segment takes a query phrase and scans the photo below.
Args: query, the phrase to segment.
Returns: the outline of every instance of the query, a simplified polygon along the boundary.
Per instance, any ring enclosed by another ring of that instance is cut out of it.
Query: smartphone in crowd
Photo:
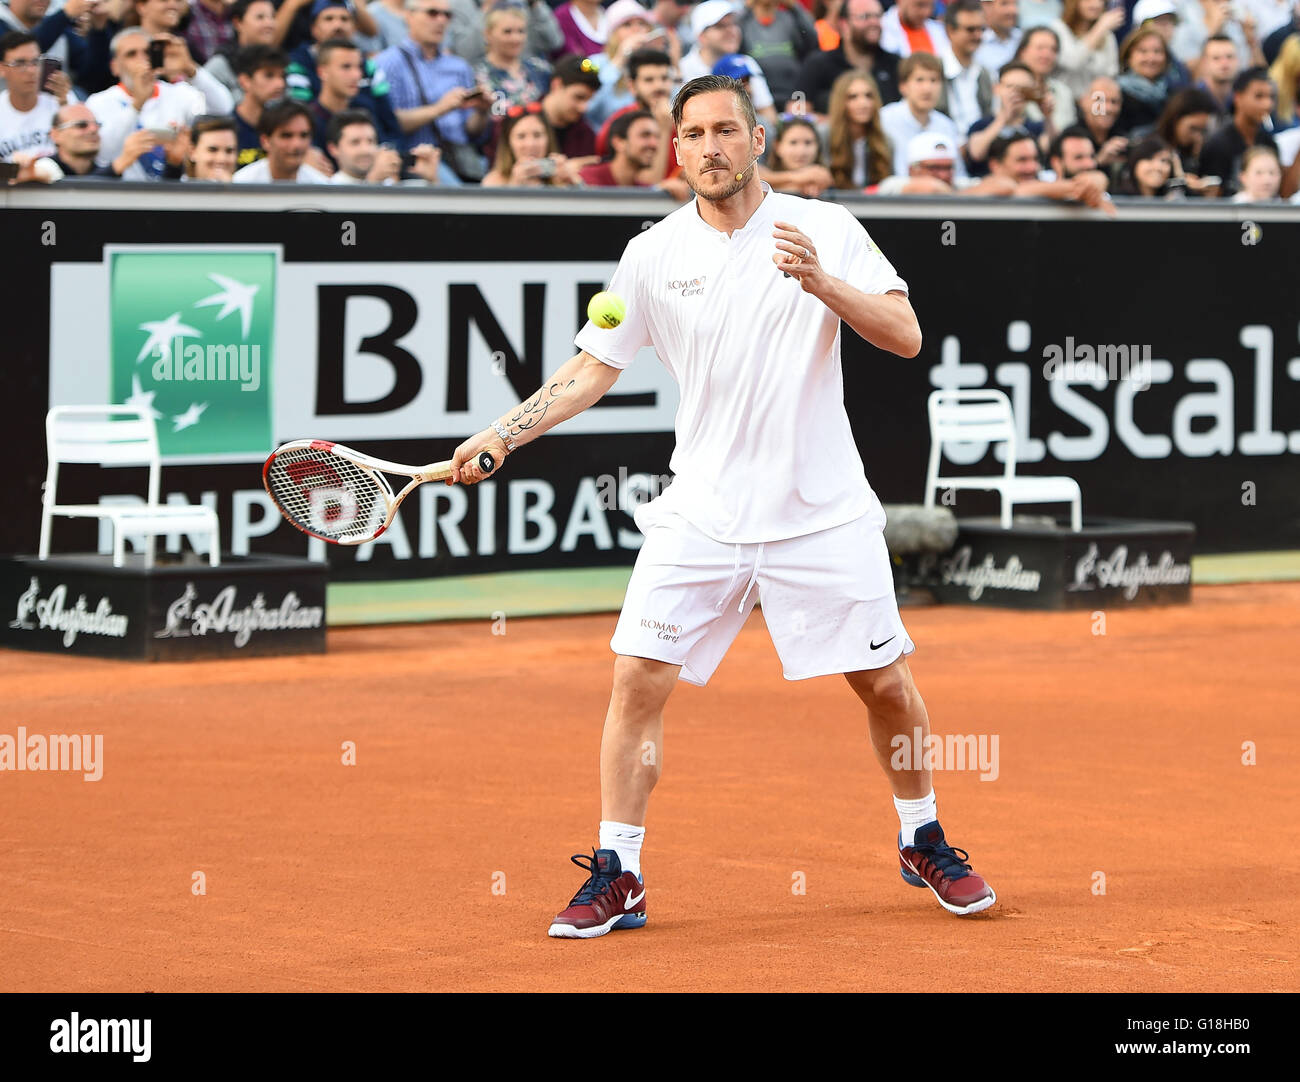
[[[44,90],[50,77],[54,72],[61,71],[63,66],[62,61],[57,58],[45,56],[41,58],[41,65],[39,89]]]
[[[554,177],[556,170],[556,162],[549,157],[538,160],[536,166],[536,175],[542,179],[548,179]]]
[[[177,133],[175,129],[168,127],[154,127],[146,129],[159,143],[171,143],[176,137]]]
[[[155,39],[150,42],[149,49],[149,62],[151,67],[156,70],[164,69],[165,65],[165,56],[167,41],[160,39]]]

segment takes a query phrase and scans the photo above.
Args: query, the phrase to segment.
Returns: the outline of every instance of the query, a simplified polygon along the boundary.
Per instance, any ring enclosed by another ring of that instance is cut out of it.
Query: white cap
[[[635,0],[617,0],[605,10],[607,32],[611,32],[624,23],[633,19],[641,19],[651,24],[654,20],[650,12]]]
[[[1148,20],[1167,15],[1178,17],[1176,5],[1170,0],[1138,0],[1132,10],[1132,27],[1139,27]]]
[[[691,29],[694,36],[698,38],[703,31],[712,27],[729,15],[736,12],[736,6],[728,0],[705,0],[695,7],[691,15]]]
[[[955,161],[955,147],[952,139],[943,134],[935,132],[922,132],[910,138],[907,148],[907,159],[909,166],[928,161],[942,160]]]

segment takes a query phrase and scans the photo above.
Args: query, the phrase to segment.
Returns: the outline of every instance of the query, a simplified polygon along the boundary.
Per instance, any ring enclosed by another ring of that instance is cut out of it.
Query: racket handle
[[[447,480],[451,475],[451,461],[449,460],[421,471],[418,476],[420,480],[426,482]],[[489,451],[483,451],[477,458],[477,463],[480,469],[485,475],[494,471],[496,464]]]

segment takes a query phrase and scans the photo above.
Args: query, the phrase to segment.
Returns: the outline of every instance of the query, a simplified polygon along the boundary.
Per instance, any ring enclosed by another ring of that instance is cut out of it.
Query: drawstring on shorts
[[[741,570],[741,552],[742,546],[738,544],[735,548],[735,559],[733,574],[715,607],[715,612],[721,612],[727,600],[738,581]],[[738,607],[738,612],[743,612],[745,603],[756,582],[763,554],[764,543],[759,543],[755,557],[754,566]]]
[[[764,543],[760,543],[755,558],[754,567],[748,584],[742,597],[738,608],[738,612],[743,612],[745,603],[750,591],[756,583],[758,573],[761,563],[764,547]]]

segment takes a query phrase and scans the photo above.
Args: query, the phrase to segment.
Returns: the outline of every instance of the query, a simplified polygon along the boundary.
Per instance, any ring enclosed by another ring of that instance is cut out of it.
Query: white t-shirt
[[[907,159],[908,144],[914,136],[923,132],[931,132],[949,137],[955,149],[967,141],[951,118],[935,109],[931,112],[924,127],[916,118],[905,101],[897,101],[883,106],[879,113],[880,122],[893,147],[894,155],[892,172],[897,175],[907,175],[909,166]],[[967,175],[962,159],[959,154],[955,161],[954,176],[963,177]]]
[[[991,27],[986,27],[982,38],[981,45],[977,48],[974,59],[989,72],[991,79],[996,82],[1002,67],[1013,59],[1023,35],[1023,30],[1017,25],[1005,40],[999,37]]]
[[[120,83],[88,97],[85,103],[100,124],[101,144],[95,163],[100,166],[110,164],[121,154],[126,138],[135,131],[145,128],[188,128],[201,107],[202,97],[186,84],[173,85],[159,81],[155,85],[154,92],[137,114],[131,96]],[[125,170],[121,179],[133,181],[161,179],[165,166],[165,147],[157,145]]]
[[[776,193],[764,183],[765,198],[747,223],[729,237],[701,220],[694,200],[631,239],[608,286],[627,303],[627,315],[619,327],[605,331],[588,322],[575,338],[576,346],[614,368],[624,369],[649,344],[680,387],[672,484],[644,510],[676,512],[717,541],[737,544],[776,541],[828,529],[859,517],[879,502],[868,485],[844,406],[839,317],[775,266],[774,221],[792,222],[811,239],[825,270],[867,293],[907,292],[907,286],[850,212],[840,205]]]
[[[233,183],[272,183],[269,162],[265,157],[243,167],[234,174],[232,179]],[[330,178],[314,168],[304,163],[299,168],[295,182],[300,183],[326,184],[330,183]]]
[[[1274,133],[1274,139],[1277,149],[1281,166],[1285,170],[1291,166],[1300,150],[1300,126]]]
[[[9,90],[5,90],[0,95],[0,161],[13,162],[13,153],[21,151],[32,151],[42,154],[52,154],[55,149],[50,137],[50,131],[53,119],[59,108],[58,100],[52,95],[44,92],[38,93],[36,103],[33,108],[25,112],[17,110],[11,103]]]

